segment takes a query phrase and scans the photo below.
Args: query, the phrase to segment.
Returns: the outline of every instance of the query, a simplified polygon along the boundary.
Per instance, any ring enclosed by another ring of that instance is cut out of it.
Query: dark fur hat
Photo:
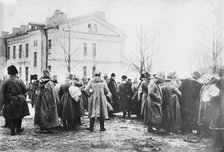
[[[7,70],[9,75],[13,75],[18,74],[18,72],[17,68],[13,65],[12,65],[8,67]]]
[[[125,80],[126,78],[127,80],[127,76],[125,75],[124,74],[121,78]]]
[[[112,72],[111,77],[115,77],[115,73],[113,73]]]

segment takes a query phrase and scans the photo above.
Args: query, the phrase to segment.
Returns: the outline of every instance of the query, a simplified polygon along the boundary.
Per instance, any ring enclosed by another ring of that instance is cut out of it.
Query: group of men
[[[84,114],[85,110],[89,112],[90,126],[88,130],[93,131],[94,121],[98,117],[100,121],[101,131],[105,131],[104,125],[104,121],[108,116],[108,112],[116,113],[122,111],[124,118],[136,114],[138,118],[144,120],[148,126],[148,132],[152,132],[163,133],[167,131],[178,132],[191,132],[194,130],[201,131],[199,127],[198,123],[203,124],[208,109],[214,113],[209,119],[206,119],[208,126],[216,132],[215,141],[224,141],[224,135],[222,130],[224,126],[224,113],[222,108],[224,104],[222,98],[224,85],[223,81],[224,73],[224,68],[220,70],[220,78],[216,81],[204,84],[198,81],[201,76],[199,72],[194,72],[192,78],[181,80],[180,81],[174,73],[170,73],[165,77],[164,72],[159,72],[153,75],[147,72],[143,73],[139,79],[135,78],[133,82],[125,75],[121,76],[121,80],[118,84],[115,80],[116,76],[113,72],[110,78],[105,77],[103,79],[100,72],[94,74],[94,78],[88,82],[82,81],[74,75],[68,74],[63,84],[58,84],[56,77],[52,79],[49,70],[45,69],[41,78],[33,83],[29,89],[32,104],[35,109],[34,124],[40,127],[41,131],[52,131],[49,129],[60,125],[68,129],[76,129],[76,125],[81,124],[81,118]],[[24,130],[21,127],[22,118],[30,113],[27,105],[25,96],[27,89],[21,79],[17,76],[18,72],[15,66],[8,66],[8,74],[11,76],[5,81],[1,87],[1,102],[0,106],[2,113],[6,120],[6,124],[10,129],[12,135],[18,134]],[[221,93],[216,93],[215,103],[213,97],[209,96],[209,102],[203,98],[205,88],[209,85],[214,84]]]

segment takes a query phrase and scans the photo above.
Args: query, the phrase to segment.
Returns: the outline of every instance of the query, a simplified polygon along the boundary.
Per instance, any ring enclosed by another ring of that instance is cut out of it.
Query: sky
[[[120,29],[124,31],[127,37],[125,45],[126,57],[128,58],[138,54],[138,48],[137,33],[142,25],[143,30],[147,31],[149,39],[153,39],[155,46],[159,48],[154,59],[153,72],[163,71],[166,73],[176,71],[181,76],[189,76],[193,71],[197,69],[195,58],[195,52],[201,44],[203,44],[206,38],[210,36],[210,30],[213,22],[218,25],[222,24],[219,18],[223,18],[223,7],[222,0],[0,0],[0,30],[11,31],[12,27],[29,24],[27,22],[37,22],[44,23],[46,18],[53,14],[54,10],[58,9],[66,13],[68,18],[91,13],[97,10],[102,11],[106,13],[106,20]]]

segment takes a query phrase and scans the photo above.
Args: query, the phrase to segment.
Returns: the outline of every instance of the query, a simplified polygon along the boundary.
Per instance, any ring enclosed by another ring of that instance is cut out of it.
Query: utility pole
[[[48,32],[46,31],[50,28],[45,28],[47,29],[43,29],[46,40],[46,63],[45,67],[47,70],[48,66]]]
[[[68,46],[69,44],[68,49],[68,71],[70,74],[71,70],[71,49],[70,51],[71,47],[71,43],[70,30],[70,26],[69,28],[69,33],[68,42],[69,42]]]

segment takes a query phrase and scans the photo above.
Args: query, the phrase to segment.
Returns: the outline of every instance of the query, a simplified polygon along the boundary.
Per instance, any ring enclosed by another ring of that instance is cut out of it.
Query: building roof
[[[113,25],[107,21],[106,22],[105,17],[100,17],[102,16],[98,15],[98,11],[95,12],[90,14],[78,16],[77,17],[69,18],[63,21],[61,24],[65,24],[73,22],[73,23],[78,22],[76,23],[92,19],[95,19],[106,26],[107,27],[116,33],[120,35],[125,35],[125,32],[122,30]],[[101,13],[103,13],[102,11]]]

